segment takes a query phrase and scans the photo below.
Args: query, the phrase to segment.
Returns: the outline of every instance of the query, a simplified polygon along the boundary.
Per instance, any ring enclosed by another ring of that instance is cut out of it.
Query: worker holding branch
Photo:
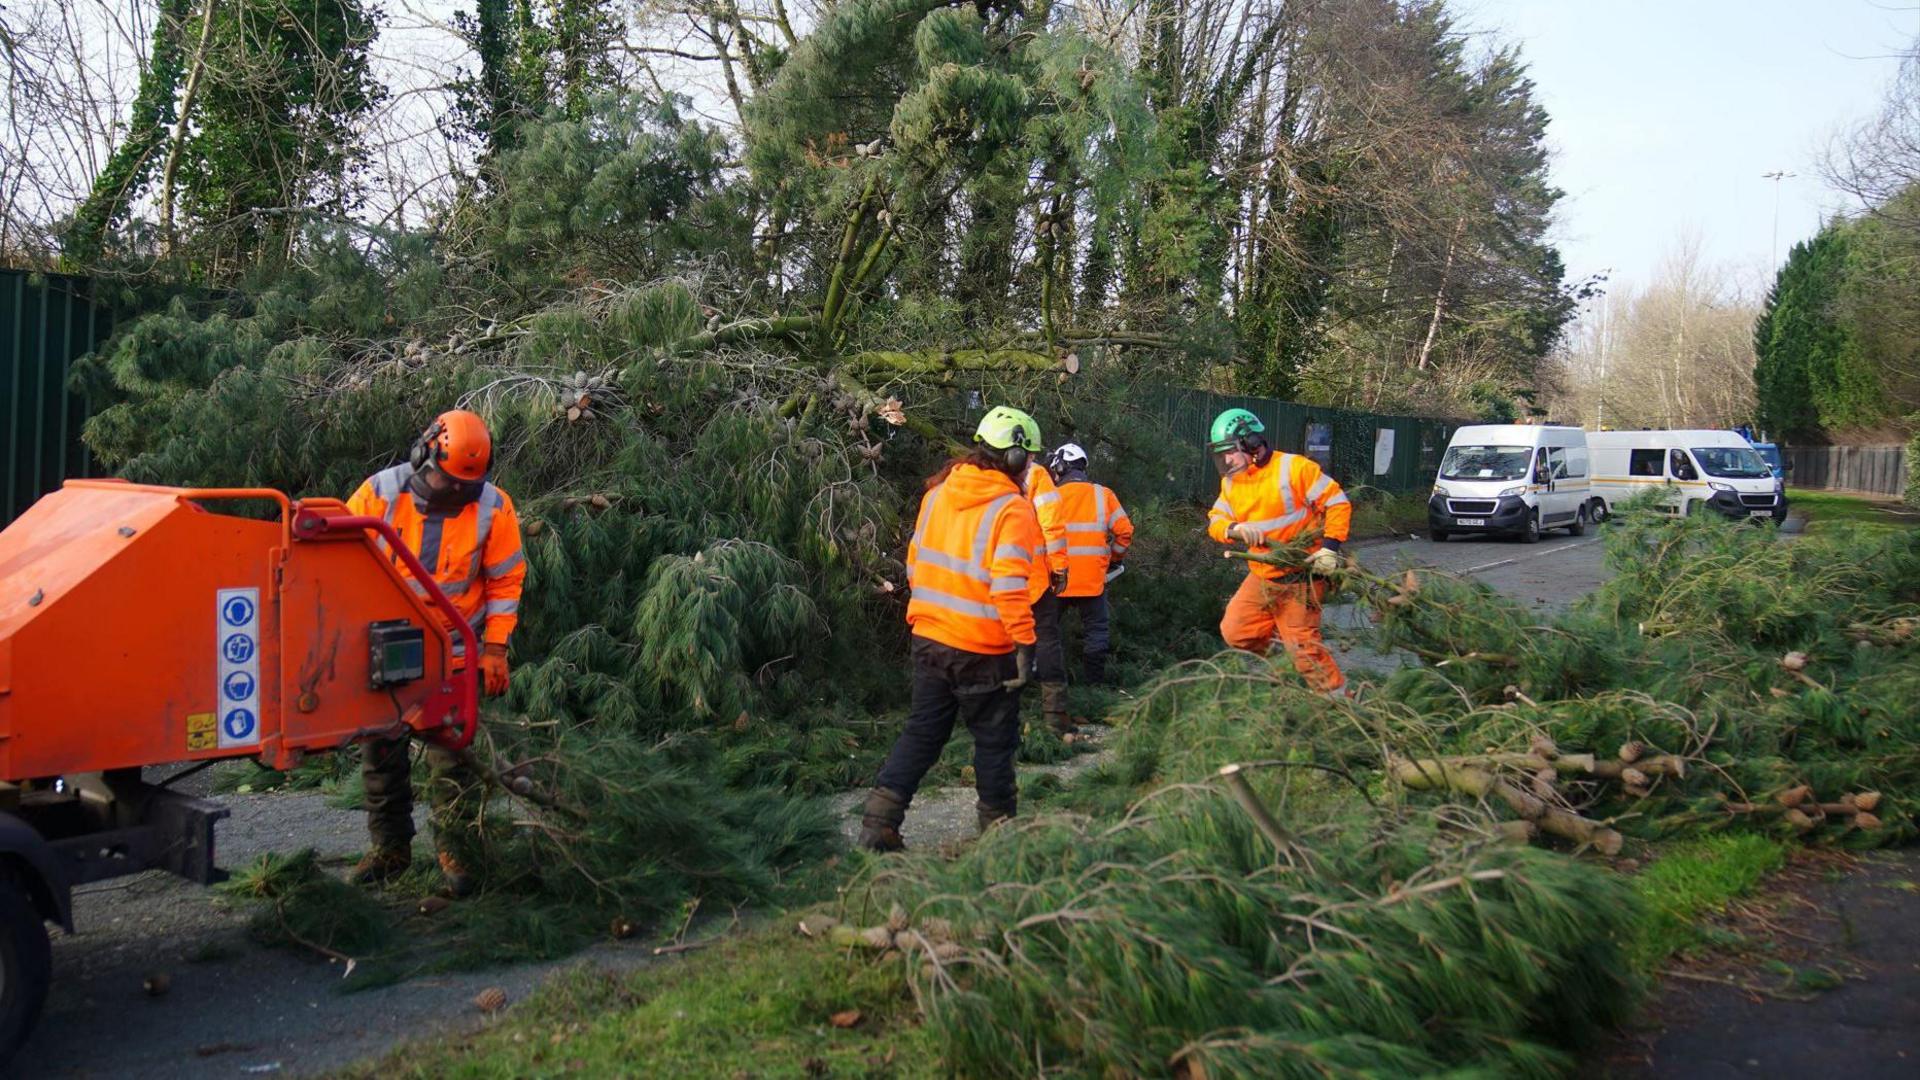
[[[371,476],[347,501],[351,513],[385,518],[433,576],[456,609],[468,620],[482,646],[479,663],[483,691],[490,696],[505,694],[509,683],[508,644],[517,623],[525,568],[520,527],[512,498],[488,481],[492,452],[491,436],[482,417],[464,409],[442,413],[412,446],[408,460]],[[385,882],[410,868],[414,832],[409,743],[405,737],[367,739],[363,745],[363,776],[372,847],[350,873],[355,884]],[[448,893],[458,898],[470,894],[477,883],[472,872],[473,842],[483,796],[477,776],[451,752],[429,744],[425,752],[430,772],[428,788],[438,861]],[[454,637],[455,665],[464,668],[463,642]],[[379,540],[404,577],[407,569]],[[426,588],[409,579],[418,594]]]
[[[977,425],[973,449],[929,479],[906,556],[911,594],[905,617],[911,629],[912,701],[906,724],[883,765],[864,808],[860,845],[879,852],[903,848],[900,830],[908,806],[924,776],[940,757],[958,717],[973,734],[978,820],[982,831],[1017,812],[1015,761],[1020,741],[1020,691],[1035,672],[1034,582],[1047,582],[1049,571],[1039,518],[1020,481],[1041,444],[1037,423],[1023,411],[998,406]]]
[[[1320,538],[1310,545],[1304,568],[1281,567],[1250,559],[1247,575],[1226,608],[1220,630],[1228,646],[1266,655],[1276,636],[1310,686],[1328,694],[1342,689],[1345,679],[1321,638],[1321,603],[1329,584],[1324,576],[1340,566],[1339,552],[1349,534],[1352,505],[1340,486],[1307,456],[1274,452],[1267,443],[1262,422],[1251,411],[1236,408],[1224,411],[1213,421],[1208,449],[1222,477],[1219,496],[1209,513],[1209,535],[1220,544],[1243,543],[1257,556],[1316,531]]]

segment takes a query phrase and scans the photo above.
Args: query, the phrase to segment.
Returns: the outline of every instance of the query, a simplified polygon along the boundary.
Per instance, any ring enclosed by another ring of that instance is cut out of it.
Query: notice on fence
[[[1395,444],[1395,429],[1385,427],[1376,429],[1376,439],[1374,453],[1373,471],[1375,475],[1385,475],[1390,472]]]

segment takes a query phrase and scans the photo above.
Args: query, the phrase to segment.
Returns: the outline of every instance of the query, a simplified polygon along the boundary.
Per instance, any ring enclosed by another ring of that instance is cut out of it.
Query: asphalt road
[[[76,899],[76,935],[53,931],[53,987],[38,1029],[4,1075],[24,1077],[231,1077],[309,1075],[378,1054],[407,1039],[477,1027],[487,1021],[470,1003],[483,987],[502,986],[511,1001],[522,1000],[548,973],[573,962],[625,968],[648,962],[646,944],[604,945],[570,961],[472,974],[426,977],[383,989],[342,994],[337,967],[289,951],[262,947],[248,938],[246,913],[222,906],[208,890],[156,872],[85,887]],[[1375,570],[1422,564],[1473,574],[1526,603],[1552,609],[1571,602],[1603,580],[1597,541],[1552,537],[1532,546],[1499,540],[1407,541],[1358,545],[1358,557]],[[362,814],[331,808],[316,794],[214,795],[234,811],[218,832],[220,866],[238,867],[265,851],[295,851],[310,845],[342,865],[366,844]],[[930,844],[973,835],[973,793],[955,790],[923,793],[907,823],[908,836]],[[1354,628],[1331,634],[1346,662],[1393,663],[1352,640],[1362,622],[1356,612],[1335,610],[1328,622]],[[167,975],[171,988],[159,998],[146,995],[142,982],[154,972]],[[1084,756],[1054,770],[1070,772],[1094,759]]]

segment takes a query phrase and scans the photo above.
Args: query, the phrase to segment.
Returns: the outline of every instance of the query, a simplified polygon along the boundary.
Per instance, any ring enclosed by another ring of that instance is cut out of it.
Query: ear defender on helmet
[[[1033,453],[1041,451],[1040,435],[1038,425],[1028,413],[1005,406],[1000,406],[989,411],[976,428],[974,439],[975,443],[993,451],[1009,473],[1018,474],[1026,469]]]
[[[434,445],[443,433],[444,426],[438,419],[416,439],[409,451],[409,462],[415,470],[422,470],[435,461]]]

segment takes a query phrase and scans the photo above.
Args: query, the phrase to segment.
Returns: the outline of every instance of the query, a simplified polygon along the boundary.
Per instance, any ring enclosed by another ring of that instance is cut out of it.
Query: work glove
[[[1056,570],[1051,572],[1050,577],[1052,591],[1056,595],[1062,594],[1068,582],[1068,572],[1063,570]]]
[[[504,694],[509,687],[509,666],[507,656],[507,645],[498,643],[488,643],[484,645],[480,665],[484,692],[488,696],[498,696]]]
[[[1313,573],[1325,576],[1332,573],[1340,567],[1340,556],[1337,551],[1324,547],[1315,551],[1306,558],[1306,566]]]
[[[1003,690],[1016,691],[1025,686],[1032,676],[1034,660],[1035,646],[1031,644],[1018,644],[1015,651],[1016,671],[1016,678],[1003,681]]]
[[[1264,531],[1251,523],[1238,523],[1231,526],[1229,530],[1229,537],[1251,547],[1264,543],[1265,539]]]

